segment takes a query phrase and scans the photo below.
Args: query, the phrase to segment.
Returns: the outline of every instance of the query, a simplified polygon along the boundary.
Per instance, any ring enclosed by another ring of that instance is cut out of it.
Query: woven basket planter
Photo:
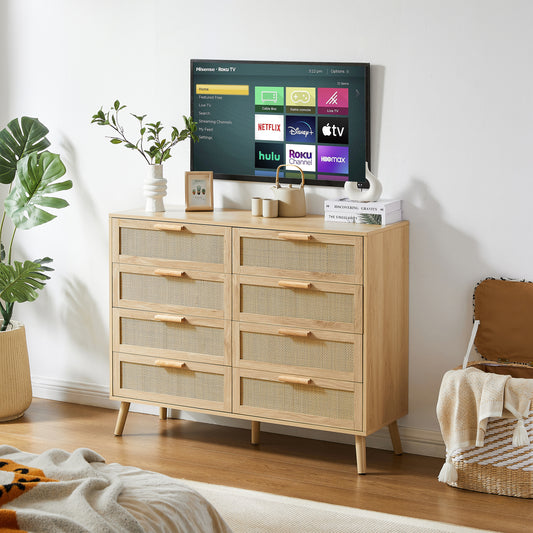
[[[12,420],[20,417],[31,404],[32,398],[31,378],[24,325],[17,323],[13,323],[13,329],[0,333],[0,422]]]

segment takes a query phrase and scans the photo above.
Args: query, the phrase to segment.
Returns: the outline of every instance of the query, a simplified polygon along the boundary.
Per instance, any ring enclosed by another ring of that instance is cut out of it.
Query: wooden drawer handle
[[[307,330],[303,330],[284,328],[282,328],[278,330],[278,334],[283,335],[301,337],[308,337],[311,333],[311,331]]]
[[[311,288],[311,283],[305,282],[301,282],[284,280],[280,280],[279,282],[278,280],[278,285],[285,288],[307,289]]]
[[[154,227],[155,229],[163,231],[170,231],[179,232],[183,231],[187,228],[186,227],[182,225],[168,224],[155,224]]]
[[[307,385],[311,384],[312,380],[311,378],[283,375],[281,375],[277,377],[279,381],[292,384],[300,384]]]
[[[178,323],[182,323],[186,321],[186,317],[182,316],[168,315],[159,315],[159,314],[154,316],[154,320],[164,322]]]
[[[279,233],[278,236],[279,238],[287,240],[308,241],[312,239],[312,235],[308,234],[290,233]]]
[[[180,369],[186,368],[186,364],[185,362],[161,360],[156,360],[155,362],[155,366],[167,368]]]
[[[167,269],[156,269],[153,274],[160,276],[179,277],[183,277],[187,274],[186,273],[185,271],[179,271]]]

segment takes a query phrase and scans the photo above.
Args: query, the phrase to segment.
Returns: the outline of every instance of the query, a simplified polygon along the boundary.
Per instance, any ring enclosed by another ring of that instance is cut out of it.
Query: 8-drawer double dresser
[[[328,222],[321,215],[296,218],[254,218],[249,211],[217,210],[210,212],[187,212],[178,209],[152,214],[139,210],[110,215],[111,265],[111,398],[121,402],[114,434],[122,434],[131,402],[159,405],[161,418],[167,418],[167,407],[252,420],[252,443],[259,443],[260,421],[351,434],[355,436],[358,473],[366,473],[366,436],[388,425],[395,453],[402,453],[397,420],[407,413],[408,351],[408,223],[404,221],[386,227]]]

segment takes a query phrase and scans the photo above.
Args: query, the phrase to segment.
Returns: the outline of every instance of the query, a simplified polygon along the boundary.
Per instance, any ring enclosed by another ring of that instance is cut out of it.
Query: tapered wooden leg
[[[255,445],[259,444],[260,440],[260,422],[256,421],[252,421],[251,424],[251,444]]]
[[[166,420],[167,418],[167,408],[165,407],[160,407],[159,410],[159,416],[160,420]]]
[[[121,402],[121,403],[114,432],[114,436],[121,436],[123,432],[124,427],[130,406],[130,402]]]
[[[398,426],[396,421],[395,421],[388,425],[389,429],[390,435],[394,452],[396,455],[400,455],[403,453],[402,448],[400,435]]]
[[[363,436],[359,436],[355,435],[356,455],[357,469],[359,475],[366,474],[366,438]]]

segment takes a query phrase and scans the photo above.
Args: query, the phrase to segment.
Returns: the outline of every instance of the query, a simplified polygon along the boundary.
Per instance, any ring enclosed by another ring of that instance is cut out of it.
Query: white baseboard
[[[118,402],[109,399],[109,388],[103,386],[82,382],[61,380],[37,376],[32,376],[33,396],[48,399],[112,409],[118,409]],[[403,451],[407,453],[436,457],[445,457],[445,447],[440,432],[407,427],[399,425]],[[262,423],[260,427],[262,431],[341,443],[353,444],[353,436],[338,433]],[[171,410],[170,417],[239,428],[250,428],[249,421],[218,416],[206,415],[199,413],[175,410]],[[372,448],[392,450],[388,429],[384,428],[367,437],[367,445]],[[141,404],[132,404],[130,410],[136,412],[157,415],[159,412],[158,407]]]

